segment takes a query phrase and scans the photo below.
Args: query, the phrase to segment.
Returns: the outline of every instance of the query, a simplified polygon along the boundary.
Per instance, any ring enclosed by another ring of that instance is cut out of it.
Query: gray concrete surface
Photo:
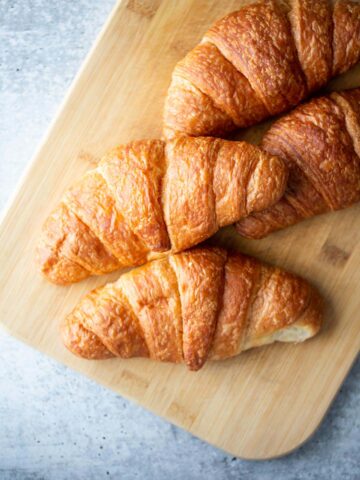
[[[322,425],[312,439],[296,452],[282,459],[262,462],[243,461],[227,455],[95,384],[1,333],[0,338],[0,480],[33,479],[98,479],[115,478],[124,480],[137,479],[262,479],[360,479],[360,361],[355,364]],[[113,0],[16,0],[0,0],[0,211],[4,206],[45,131],[77,70],[111,9]]]

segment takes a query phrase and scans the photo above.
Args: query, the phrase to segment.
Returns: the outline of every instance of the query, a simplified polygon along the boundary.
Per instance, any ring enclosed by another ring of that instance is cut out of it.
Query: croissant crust
[[[349,0],[337,0],[334,4],[327,0],[263,0],[248,5],[216,22],[204,36],[201,42],[176,65],[166,99],[164,111],[164,135],[169,139],[179,134],[196,135],[224,135],[231,130],[250,126],[268,117],[290,109],[315,90],[325,85],[333,76],[346,71],[360,60],[360,3]]]
[[[117,282],[107,285],[88,294],[68,316],[61,327],[64,343],[74,354],[91,359],[101,359],[115,356],[123,358],[136,357],[148,357],[155,360],[186,364],[190,370],[199,370],[207,360],[219,360],[237,355],[244,350],[276,341],[295,342],[304,340],[318,333],[322,320],[322,301],[317,291],[303,279],[274,267],[263,264],[253,258],[238,254],[231,254],[220,248],[198,248],[157,260],[122,275]]]
[[[289,178],[285,193],[279,202],[263,211],[252,214],[238,222],[236,228],[241,235],[251,238],[261,238],[274,231],[294,224],[306,218],[319,214],[344,208],[360,201],[360,88],[335,93],[308,102],[274,123],[262,140],[262,147],[269,152],[282,158],[287,164],[289,171]]]
[[[147,260],[176,251],[181,251],[206,239],[223,226],[233,223],[252,212],[260,211],[279,200],[286,186],[287,170],[282,160],[244,142],[233,142],[212,138],[198,138],[180,137],[166,144],[159,140],[138,141],[118,147],[105,156],[96,169],[89,171],[66,192],[62,200],[46,221],[37,247],[37,260],[41,271],[51,281],[62,284],[78,281],[92,274],[102,274],[121,268],[144,264]]]

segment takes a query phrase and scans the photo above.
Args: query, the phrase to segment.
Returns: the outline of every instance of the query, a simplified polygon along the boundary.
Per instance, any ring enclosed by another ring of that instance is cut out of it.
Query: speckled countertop
[[[360,479],[360,360],[355,364],[323,423],[311,440],[293,454],[281,459],[262,462],[253,462],[236,459],[188,434],[36,352],[0,332],[0,480],[32,479],[91,479],[114,478],[123,480],[138,479],[176,480],[189,479],[277,479]],[[73,78],[113,5],[113,0],[16,0],[0,0],[0,211],[4,207],[38,143],[46,130]]]

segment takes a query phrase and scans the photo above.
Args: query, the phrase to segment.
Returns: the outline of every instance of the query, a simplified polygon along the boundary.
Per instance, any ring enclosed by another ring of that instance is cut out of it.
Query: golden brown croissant
[[[200,369],[207,359],[214,360],[223,359],[237,355],[244,350],[278,341],[287,342],[297,342],[305,340],[316,334],[320,328],[322,320],[322,301],[317,291],[303,279],[279,269],[261,263],[253,258],[238,254],[231,254],[220,248],[198,248],[156,260],[122,275],[118,281],[97,289],[88,294],[65,320],[61,328],[64,343],[70,351],[81,357],[92,359],[103,359],[116,356],[124,358],[137,357],[148,357],[155,360],[180,363],[185,362],[191,371]]]
[[[236,229],[241,235],[251,238],[261,238],[274,231],[294,224],[304,219],[321,213],[344,208],[360,200],[360,87],[313,100],[299,107],[273,124],[262,140],[262,148],[283,158],[289,169],[289,178],[285,194],[277,204],[261,212],[253,214],[237,223]]]
[[[175,67],[165,103],[164,116],[164,134],[168,139],[180,133],[190,135],[221,135],[232,130],[252,125],[268,117],[290,109],[315,90],[326,84],[331,77],[348,70],[360,60],[360,3],[349,0],[337,0],[334,5],[326,0],[262,0],[246,6],[215,23],[205,35],[200,43]]]
[[[140,141],[121,146],[109,153],[100,163],[98,167],[90,171],[67,191],[62,201],[45,223],[37,251],[38,263],[42,272],[53,282],[63,284],[74,282],[93,274],[103,274],[120,268],[138,265],[161,254],[183,250],[208,238],[222,226],[233,223],[249,213],[262,210],[279,200],[286,186],[287,170],[282,160],[244,142],[233,142],[212,138],[196,138],[182,137],[166,144],[160,140]]]

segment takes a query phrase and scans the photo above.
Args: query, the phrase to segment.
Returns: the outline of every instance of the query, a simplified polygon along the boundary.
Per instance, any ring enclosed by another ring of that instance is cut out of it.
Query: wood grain
[[[38,276],[34,263],[34,249],[41,225],[67,186],[97,160],[109,147],[137,138],[156,137],[161,134],[161,118],[164,96],[174,64],[200,39],[202,34],[214,20],[247,2],[239,0],[125,0],[117,5],[74,83],[56,119],[20,185],[0,228],[0,301],[1,323],[11,334],[61,362],[135,401],[213,444],[238,456],[257,459],[277,456],[290,451],[306,440],[317,427],[355,358],[360,346],[359,322],[360,300],[360,204],[347,210],[315,218],[260,241],[241,241],[230,227],[219,233],[212,242],[246,251],[302,275],[318,286],[328,301],[326,328],[317,338],[300,345],[276,345],[247,352],[235,359],[209,364],[198,373],[190,373],[181,365],[167,365],[139,359],[123,361],[117,359],[98,362],[90,362],[75,358],[62,346],[58,333],[58,323],[87,290],[117,277],[118,273],[88,280],[70,287],[55,287]],[[331,88],[360,86],[360,67],[332,82]],[[242,133],[238,136],[257,142],[268,123]]]

